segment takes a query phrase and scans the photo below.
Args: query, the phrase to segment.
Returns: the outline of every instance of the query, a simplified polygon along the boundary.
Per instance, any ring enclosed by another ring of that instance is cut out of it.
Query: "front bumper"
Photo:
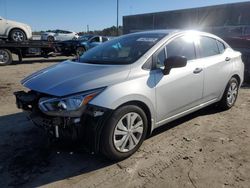
[[[31,28],[28,28],[27,37],[27,39],[32,39],[32,32]]]
[[[87,105],[87,106],[81,117],[59,117],[49,116],[41,112],[38,105],[39,98],[43,95],[32,91],[29,92],[19,91],[14,93],[16,98],[16,102],[17,108],[24,110],[27,114],[28,119],[32,121],[36,125],[42,128],[47,131],[48,135],[59,140],[73,141],[82,142],[91,152],[98,153],[99,151],[99,147],[100,139],[103,127],[108,120],[112,113],[112,110],[105,108],[97,106],[91,105]]]

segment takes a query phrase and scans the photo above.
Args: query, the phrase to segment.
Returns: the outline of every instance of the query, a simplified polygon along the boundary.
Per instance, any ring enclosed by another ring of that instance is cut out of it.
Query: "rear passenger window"
[[[217,40],[218,49],[219,47],[219,52],[222,54],[225,50],[225,46],[222,42],[218,41]]]
[[[217,40],[214,39],[209,37],[202,37],[201,36],[200,41],[201,57],[206,57],[213,56],[219,54],[220,54],[219,49],[217,45]]]
[[[191,38],[187,38],[184,36],[176,39],[175,39],[167,45],[166,49],[167,51],[167,57],[176,56],[183,56],[187,58],[187,60],[191,60],[196,58],[196,56],[194,44],[193,40]]]

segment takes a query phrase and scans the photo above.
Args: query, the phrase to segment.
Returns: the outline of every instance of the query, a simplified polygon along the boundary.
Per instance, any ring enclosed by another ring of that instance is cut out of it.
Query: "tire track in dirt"
[[[139,152],[130,158],[124,161],[117,163],[115,172],[112,167],[106,171],[105,174],[99,174],[95,176],[106,176],[106,179],[101,179],[98,183],[95,178],[95,184],[88,187],[109,187],[112,183],[112,188],[117,186],[122,187],[128,187],[137,185],[140,186],[142,185],[145,186],[149,183],[157,176],[177,162],[188,156],[189,147],[186,147],[187,143],[181,136],[176,143],[176,137],[175,135],[178,131],[176,126],[176,130],[170,130],[161,134],[151,138],[145,142]],[[193,127],[191,131],[195,131],[196,127]],[[170,143],[175,140],[175,145]],[[191,140],[187,142],[192,142]]]

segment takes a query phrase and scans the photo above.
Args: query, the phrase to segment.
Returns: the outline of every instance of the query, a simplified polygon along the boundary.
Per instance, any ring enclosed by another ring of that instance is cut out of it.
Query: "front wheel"
[[[11,64],[12,62],[12,55],[10,51],[6,49],[0,49],[0,66],[7,65]]]
[[[18,42],[22,42],[26,40],[27,40],[27,36],[26,36],[25,32],[20,29],[13,29],[10,33],[9,39],[12,41]]]
[[[56,39],[52,36],[48,36],[47,39],[49,42],[54,42],[55,40]]]
[[[227,110],[229,109],[235,104],[238,94],[239,84],[237,79],[233,77],[232,77],[228,83],[223,95],[223,96],[220,102],[219,101],[219,105],[223,110]]]
[[[145,112],[137,106],[133,105],[127,105],[119,108],[114,112],[111,118],[108,122],[104,128],[103,133],[101,139],[101,149],[103,154],[108,158],[112,160],[121,160],[126,158],[130,156],[138,150],[144,140],[146,136],[148,126],[147,119]]]

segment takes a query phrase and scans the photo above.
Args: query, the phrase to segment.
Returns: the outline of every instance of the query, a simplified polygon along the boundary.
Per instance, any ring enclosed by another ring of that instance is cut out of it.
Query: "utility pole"
[[[89,33],[89,25],[87,25],[87,33]]]
[[[119,34],[119,0],[117,0],[117,37]]]

